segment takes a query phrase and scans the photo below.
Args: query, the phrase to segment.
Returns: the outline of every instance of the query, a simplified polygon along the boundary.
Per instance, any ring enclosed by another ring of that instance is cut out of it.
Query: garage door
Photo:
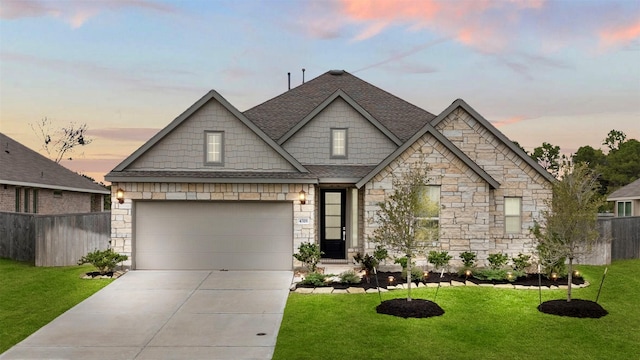
[[[189,270],[212,269],[247,270],[290,270],[292,266],[293,207],[291,202],[215,202],[193,201],[154,201],[152,202],[135,202],[135,212],[134,265],[136,269],[178,269]]]

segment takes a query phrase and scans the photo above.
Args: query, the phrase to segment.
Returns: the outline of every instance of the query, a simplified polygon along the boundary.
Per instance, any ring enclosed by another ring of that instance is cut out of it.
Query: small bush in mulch
[[[568,303],[564,298],[563,300],[552,300],[544,302],[538,306],[538,310],[541,312],[554,315],[581,318],[601,318],[609,313],[597,303],[589,300],[574,299]]]
[[[406,318],[425,318],[443,315],[444,311],[441,307],[434,302],[422,299],[413,299],[409,301],[405,298],[398,298],[384,301],[379,305],[376,308],[377,313]]]

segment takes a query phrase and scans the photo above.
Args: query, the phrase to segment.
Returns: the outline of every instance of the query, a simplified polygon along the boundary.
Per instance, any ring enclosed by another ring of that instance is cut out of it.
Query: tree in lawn
[[[571,301],[573,266],[574,259],[591,251],[592,246],[599,236],[597,228],[597,218],[598,208],[604,200],[598,191],[599,186],[597,174],[585,164],[580,164],[575,166],[571,172],[565,171],[561,179],[553,184],[553,194],[549,209],[542,212],[543,223],[535,223],[532,231],[538,242],[538,248],[548,262],[556,262],[562,259],[568,259],[568,279],[567,302]]]
[[[384,202],[380,203],[374,220],[378,225],[371,236],[370,240],[391,250],[404,254],[407,258],[407,286],[408,290],[407,301],[411,301],[411,274],[412,260],[438,239],[439,235],[438,221],[431,220],[439,213],[438,203],[430,199],[429,182],[427,175],[428,168],[422,160],[414,164],[400,177],[393,175],[392,183],[394,192],[386,198]]]

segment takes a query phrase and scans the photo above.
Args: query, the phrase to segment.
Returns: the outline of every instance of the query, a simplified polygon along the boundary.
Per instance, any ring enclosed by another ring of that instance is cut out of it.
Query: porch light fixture
[[[304,205],[305,203],[306,205],[306,192],[303,190],[302,189],[299,193],[299,196],[300,204]]]
[[[116,192],[116,199],[118,200],[119,204],[122,204],[124,201],[124,190],[120,188],[118,188]]]

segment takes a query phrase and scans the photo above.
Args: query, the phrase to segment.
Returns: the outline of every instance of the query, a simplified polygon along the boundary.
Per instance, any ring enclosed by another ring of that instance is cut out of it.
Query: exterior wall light
[[[116,192],[116,199],[118,200],[119,204],[122,204],[124,201],[124,190],[120,188],[118,188]]]
[[[306,205],[306,192],[303,190],[302,189],[299,193],[299,196],[300,204],[304,205],[305,203]]]

